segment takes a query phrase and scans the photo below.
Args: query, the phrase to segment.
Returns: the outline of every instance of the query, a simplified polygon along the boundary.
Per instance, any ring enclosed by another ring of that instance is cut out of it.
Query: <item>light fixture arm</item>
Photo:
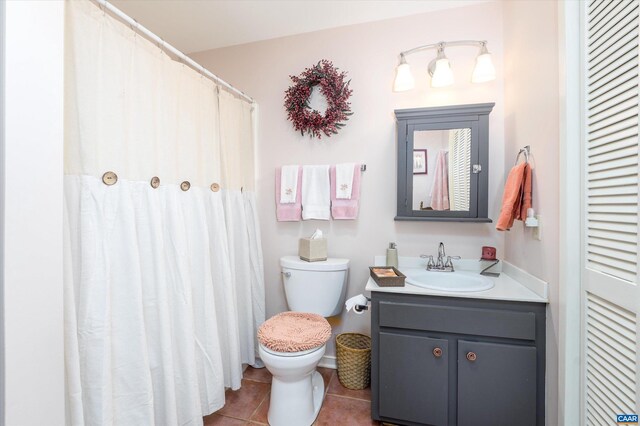
[[[474,46],[482,48],[485,47],[486,49],[487,40],[459,40],[461,41],[441,42],[435,43],[419,46],[399,53],[402,59],[403,58],[411,54],[426,50],[433,49],[443,49],[447,47],[464,46]]]

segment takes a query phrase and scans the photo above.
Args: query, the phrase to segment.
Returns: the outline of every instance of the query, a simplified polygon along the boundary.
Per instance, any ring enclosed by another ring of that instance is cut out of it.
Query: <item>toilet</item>
[[[324,354],[326,343],[331,335],[331,328],[325,318],[339,314],[342,310],[346,294],[349,263],[348,259],[329,258],[325,261],[311,262],[304,261],[295,256],[284,256],[280,261],[282,276],[287,303],[290,311],[279,314],[266,321],[260,328],[258,333],[259,347],[259,356],[272,375],[271,395],[268,416],[270,426],[300,426],[311,425],[316,419],[324,398],[324,382],[322,376],[315,370]]]

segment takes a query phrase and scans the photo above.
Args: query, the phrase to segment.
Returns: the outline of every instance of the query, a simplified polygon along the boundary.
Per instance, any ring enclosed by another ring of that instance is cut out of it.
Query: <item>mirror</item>
[[[399,110],[395,111],[398,122],[398,195],[396,220],[428,220],[451,221],[492,222],[487,216],[488,196],[488,116],[494,104],[481,104]]]
[[[413,210],[464,211],[469,211],[470,206],[471,168],[471,128],[462,128],[458,129],[414,131],[413,162]]]

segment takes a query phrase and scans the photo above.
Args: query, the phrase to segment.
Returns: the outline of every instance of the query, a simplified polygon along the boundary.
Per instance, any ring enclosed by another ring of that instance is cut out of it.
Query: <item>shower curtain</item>
[[[254,191],[254,106],[217,87],[212,81],[169,57],[161,49],[87,0],[66,3],[65,184],[65,342],[67,423],[73,425],[202,425],[202,416],[223,407],[225,386],[237,390],[242,376],[242,363],[255,364],[256,332],[265,315],[262,253]],[[117,183],[106,186],[101,177],[109,170],[117,175]],[[161,184],[155,189],[149,182],[157,176]]]

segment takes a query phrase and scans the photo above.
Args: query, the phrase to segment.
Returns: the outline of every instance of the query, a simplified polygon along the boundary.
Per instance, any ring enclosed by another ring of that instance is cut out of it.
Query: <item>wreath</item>
[[[307,68],[298,76],[289,76],[294,84],[286,90],[284,105],[288,113],[288,118],[293,124],[294,128],[304,136],[305,132],[312,137],[322,138],[323,135],[329,137],[345,126],[345,122],[352,114],[349,99],[353,91],[349,88],[350,80],[345,82],[346,72],[340,72],[329,60],[321,60],[311,68]],[[324,114],[311,108],[308,101],[315,86],[319,86],[320,93],[326,98],[328,106]]]

